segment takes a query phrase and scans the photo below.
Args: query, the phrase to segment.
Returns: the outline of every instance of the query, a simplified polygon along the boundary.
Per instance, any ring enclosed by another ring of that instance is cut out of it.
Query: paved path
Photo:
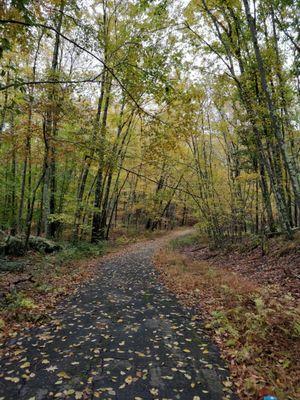
[[[62,303],[54,314],[52,323],[26,331],[10,341],[10,348],[5,357],[0,362],[0,399],[19,400],[70,399],[107,399],[130,400],[153,399],[212,400],[235,399],[226,383],[228,374],[219,356],[218,350],[208,339],[199,322],[193,320],[191,310],[183,308],[170,293],[157,281],[151,259],[161,241],[157,240],[138,245],[124,255],[117,255],[105,261],[94,280],[80,289],[77,294]]]

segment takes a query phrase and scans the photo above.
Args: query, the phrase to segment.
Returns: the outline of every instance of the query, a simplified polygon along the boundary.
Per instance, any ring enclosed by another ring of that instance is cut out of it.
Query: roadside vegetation
[[[279,399],[296,399],[300,395],[299,388],[299,376],[300,320],[299,299],[287,291],[283,291],[279,285],[259,283],[259,273],[256,277],[243,275],[243,265],[238,271],[231,268],[228,250],[226,263],[226,252],[213,249],[207,252],[207,246],[204,241],[195,235],[177,239],[156,256],[156,264],[160,273],[160,277],[170,290],[174,292],[181,301],[193,307],[198,311],[200,320],[204,317],[205,327],[210,331],[227,361],[232,374],[234,384],[241,399],[254,399],[263,394],[272,393],[277,395]],[[277,240],[278,244],[279,255],[283,264],[285,256],[291,252],[298,254],[298,262],[300,259],[299,242],[297,247],[290,248],[288,242],[281,242]],[[240,243],[240,263],[252,250],[245,250],[245,244]],[[202,256],[194,257],[196,252],[202,252]],[[218,264],[218,256],[222,260],[222,264]]]
[[[37,252],[31,252],[24,257],[1,259],[0,284],[0,333],[1,341],[5,339],[8,335],[15,335],[17,331],[21,326],[45,322],[49,318],[49,313],[53,308],[58,300],[62,299],[65,295],[69,295],[77,289],[81,282],[92,276],[95,265],[95,261],[108,250],[108,246],[104,243],[99,243],[95,245],[85,243],[76,245],[67,245],[62,247],[61,251],[51,254],[45,254]]]

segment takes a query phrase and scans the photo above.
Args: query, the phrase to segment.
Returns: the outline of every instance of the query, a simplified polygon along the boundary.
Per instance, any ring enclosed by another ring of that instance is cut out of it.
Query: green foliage
[[[115,243],[118,245],[122,245],[130,243],[131,240],[129,236],[123,235],[116,237]]]
[[[12,0],[11,4],[14,7],[18,10],[19,10],[21,14],[24,18],[25,22],[30,23],[30,24],[33,23],[32,18],[31,20],[32,14],[29,9],[29,8],[31,1],[32,0]]]
[[[7,310],[15,312],[34,309],[36,306],[34,302],[31,298],[27,297],[21,292],[19,292],[15,291],[7,295],[6,300],[8,305],[7,306]]]
[[[103,241],[96,244],[92,244],[88,242],[81,241],[75,244],[69,245],[67,247],[64,251],[57,255],[57,261],[62,262],[65,260],[79,259],[93,257],[97,257],[104,254],[107,248],[107,242]]]
[[[11,49],[11,45],[8,39],[4,37],[3,36],[0,40],[0,58],[2,58],[4,52]],[[4,76],[5,72],[3,69],[1,75]]]
[[[198,234],[190,234],[182,236],[171,240],[169,244],[170,248],[174,250],[179,249],[177,250],[182,249],[185,247],[187,247],[199,243],[200,238]]]

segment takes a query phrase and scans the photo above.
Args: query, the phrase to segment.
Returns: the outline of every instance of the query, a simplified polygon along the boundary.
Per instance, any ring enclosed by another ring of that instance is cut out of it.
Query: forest
[[[4,2],[0,7],[1,50],[0,183],[0,228],[11,235],[24,235],[27,244],[30,235],[44,235],[53,239],[100,241],[109,238],[112,229],[152,230],[196,223],[218,246],[246,235],[267,236],[281,232],[291,239],[300,222],[299,125],[299,18],[297,2],[292,0],[252,1],[229,0],[159,1],[142,0],[110,1],[53,0],[45,1],[13,0]]]
[[[102,399],[149,400],[167,399],[190,400],[294,400],[299,397],[300,199],[300,15],[299,0],[0,0],[0,400]]]

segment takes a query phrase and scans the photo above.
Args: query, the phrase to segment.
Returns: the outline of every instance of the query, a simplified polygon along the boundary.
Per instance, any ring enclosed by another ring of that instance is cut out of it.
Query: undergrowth
[[[87,242],[80,242],[66,246],[63,251],[60,252],[55,255],[55,259],[59,262],[64,262],[74,260],[101,256],[106,252],[108,244],[106,241],[104,241],[94,244]]]
[[[176,293],[183,302],[197,307],[206,320],[206,327],[211,330],[230,366],[236,387],[241,399],[255,399],[264,388],[277,395],[282,400],[299,398],[299,366],[300,313],[290,295],[280,294],[272,287],[261,287],[238,274],[226,270],[213,267],[204,261],[192,261],[178,252],[165,250],[157,256],[156,263],[167,286]]]
[[[185,247],[191,246],[197,244],[199,241],[199,235],[196,233],[192,233],[194,234],[190,234],[179,236],[173,239],[169,242],[169,247],[174,250],[178,249],[179,250],[184,248]]]

